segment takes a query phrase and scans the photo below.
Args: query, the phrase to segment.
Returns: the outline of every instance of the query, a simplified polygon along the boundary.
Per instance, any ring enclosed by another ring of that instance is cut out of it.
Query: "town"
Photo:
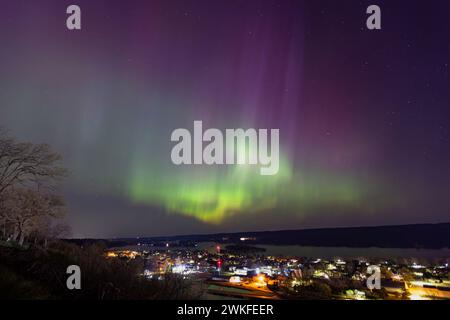
[[[314,258],[290,256],[277,256],[267,255],[259,248],[246,245],[230,245],[197,243],[186,246],[177,242],[162,243],[139,243],[135,246],[109,249],[105,255],[110,258],[139,261],[144,270],[141,276],[154,281],[162,281],[168,276],[177,276],[190,283],[198,298],[205,299],[319,299],[354,300],[378,299],[391,300],[417,300],[450,299],[450,276],[447,260],[427,264],[416,262],[412,259],[372,259]],[[368,289],[366,282],[368,276],[367,269],[371,265],[379,266],[381,273],[381,289]]]

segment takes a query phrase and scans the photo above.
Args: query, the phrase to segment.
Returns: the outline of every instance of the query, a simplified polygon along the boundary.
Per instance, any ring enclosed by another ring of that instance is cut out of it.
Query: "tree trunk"
[[[25,233],[21,232],[19,240],[19,245],[22,246],[24,242],[25,238],[24,234]]]
[[[11,238],[13,240],[11,241],[16,241],[19,235],[19,230],[17,226],[17,225],[14,227],[14,231]]]
[[[19,236],[19,245],[21,245],[22,246],[24,242],[25,239],[24,226],[22,221],[21,224],[20,222],[18,226]]]

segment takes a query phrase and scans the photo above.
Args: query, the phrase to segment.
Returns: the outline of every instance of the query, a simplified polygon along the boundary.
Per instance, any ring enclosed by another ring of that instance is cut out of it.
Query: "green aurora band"
[[[174,166],[172,174],[157,180],[145,167],[135,171],[130,180],[128,187],[128,197],[133,203],[160,205],[164,206],[169,213],[177,213],[189,216],[207,223],[218,224],[236,214],[253,213],[263,210],[286,207],[292,207],[299,211],[329,204],[347,207],[357,206],[364,196],[363,189],[360,184],[345,177],[334,176],[329,173],[308,173],[297,170],[294,175],[291,164],[285,156],[280,157],[280,169],[277,175],[271,176],[262,176],[259,172],[259,166],[245,165],[230,165],[223,168],[217,166],[191,166],[192,171],[187,171],[182,174],[178,172],[178,167]]]

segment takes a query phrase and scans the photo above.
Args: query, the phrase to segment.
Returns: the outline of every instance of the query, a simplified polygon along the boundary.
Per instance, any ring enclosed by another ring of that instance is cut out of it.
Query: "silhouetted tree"
[[[55,233],[62,231],[62,227],[56,227],[54,220],[63,216],[65,212],[65,206],[62,198],[53,194],[58,181],[67,175],[67,171],[59,165],[61,159],[60,155],[52,151],[48,145],[19,142],[7,135],[6,131],[0,128],[0,222],[1,234],[5,239],[16,241],[22,245],[27,237],[33,235],[37,238],[47,239],[53,237]]]
[[[4,201],[2,219],[3,224],[8,226],[10,240],[17,241],[21,246],[24,242],[25,238],[29,236],[34,232],[41,232],[48,229],[52,219],[56,219],[62,217],[65,212],[65,207],[63,202],[57,197],[51,194],[45,194],[29,189],[13,189],[6,192],[7,196]]]
[[[59,165],[61,159],[60,155],[52,151],[50,147],[46,144],[36,144],[19,142],[7,135],[5,130],[0,129],[0,195],[10,188],[18,185],[25,187],[35,186],[39,189],[44,188],[53,188],[56,182],[67,175],[67,171]]]

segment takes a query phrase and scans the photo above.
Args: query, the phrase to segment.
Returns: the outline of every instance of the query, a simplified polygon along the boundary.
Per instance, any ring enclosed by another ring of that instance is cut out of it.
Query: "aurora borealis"
[[[449,221],[450,215],[450,88],[449,1],[418,1],[405,6],[403,1],[378,1],[383,13],[383,28],[379,32],[365,29],[367,1],[233,0],[95,0],[62,1],[58,0],[0,0],[0,123],[20,139],[48,143],[63,156],[65,165],[71,173],[62,187],[69,206],[68,218],[75,237],[135,236],[232,231],[266,230],[314,227],[396,224]],[[172,131],[177,128],[191,128],[194,120],[201,120],[208,128],[280,128],[280,167],[277,176],[261,176],[258,168],[247,165],[201,166],[174,166],[170,159]],[[65,8],[75,2],[82,10],[82,31],[68,31],[65,27]]]

